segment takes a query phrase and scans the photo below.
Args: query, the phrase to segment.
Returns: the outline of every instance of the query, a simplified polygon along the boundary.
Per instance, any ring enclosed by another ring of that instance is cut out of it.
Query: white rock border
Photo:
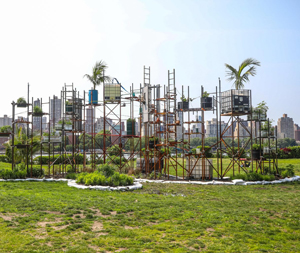
[[[220,181],[211,180],[213,181],[173,181],[141,179],[135,179],[133,185],[129,186],[109,187],[111,186],[88,186],[77,184],[75,180],[67,179],[61,178],[63,179],[55,179],[51,178],[47,179],[46,178],[40,179],[33,178],[21,179],[0,179],[0,182],[19,181],[26,181],[49,182],[62,182],[60,181],[67,182],[69,187],[74,187],[78,189],[87,189],[114,191],[129,191],[133,190],[142,189],[143,187],[142,183],[148,183],[146,182],[152,183],[175,184],[183,184],[206,185],[258,185],[277,184],[291,182],[296,181],[300,181],[300,176],[294,176],[294,177],[271,181],[245,181],[241,179],[235,179],[230,182]]]
[[[74,187],[78,189],[88,189],[101,190],[106,191],[104,190],[111,191],[130,191],[140,189],[142,189],[143,185],[140,183],[135,181],[133,185],[127,186],[112,187],[108,186],[88,186],[77,184],[75,180],[67,179],[61,178],[63,179],[55,179],[51,178],[47,179],[45,178],[41,179],[31,178],[27,178],[25,179],[10,179],[4,180],[6,179],[0,179],[0,182],[6,182],[15,181],[13,182],[26,181],[45,182],[67,182],[68,186],[70,187]]]
[[[149,182],[150,183],[163,183],[168,184],[166,183],[181,184],[187,184],[206,185],[260,185],[273,184],[288,183],[286,182],[300,181],[300,176],[294,176],[294,177],[271,181],[245,181],[241,179],[237,179],[230,181],[232,182],[218,181],[213,180],[211,181],[171,181],[157,180],[139,179],[135,179],[136,182],[143,183]]]

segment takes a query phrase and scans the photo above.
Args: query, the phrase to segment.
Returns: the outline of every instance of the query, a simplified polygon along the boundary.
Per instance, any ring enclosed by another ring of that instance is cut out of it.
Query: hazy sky
[[[136,87],[143,82],[143,66],[151,66],[151,84],[167,84],[167,70],[176,69],[176,82],[178,88],[190,86],[191,95],[197,98],[200,94],[199,86],[203,85],[208,92],[214,92],[220,76],[222,83],[222,90],[228,90],[233,85],[226,80],[224,62],[237,68],[244,59],[251,57],[260,61],[261,65],[246,87],[252,90],[253,98],[253,106],[265,99],[269,108],[269,117],[276,121],[284,113],[293,118],[295,123],[300,124],[299,105],[298,99],[300,92],[298,77],[300,70],[300,1],[296,0],[222,0],[218,1],[200,0],[105,0],[86,1],[82,0],[20,1],[13,1],[0,0],[0,81],[1,85],[0,116],[6,114],[11,115],[11,102],[21,96],[26,97],[27,83],[30,83],[30,97],[47,99],[55,95],[59,95],[62,85],[73,83],[79,92],[88,91],[92,85],[82,77],[85,73],[90,73],[95,62],[102,59],[109,65],[107,74],[117,78],[127,89],[132,82]],[[210,119],[213,115],[207,114],[205,119]]]

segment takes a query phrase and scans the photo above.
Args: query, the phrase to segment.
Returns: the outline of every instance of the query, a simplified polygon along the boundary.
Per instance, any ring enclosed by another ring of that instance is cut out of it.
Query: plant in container
[[[128,120],[127,118],[127,135],[135,135],[135,123],[136,123],[135,119],[133,119],[129,118]]]
[[[205,91],[202,96],[201,101],[201,107],[204,109],[208,110],[212,109],[213,105],[212,104],[212,97],[209,97],[209,93],[206,91]]]
[[[188,99],[183,95],[182,94],[181,101],[182,102],[178,102],[178,109],[184,109],[182,110],[186,109],[189,109],[189,100],[192,101],[192,99]]]
[[[93,88],[90,90],[89,91],[89,104],[98,104],[98,90],[96,90],[96,86],[100,85],[106,81],[110,82],[109,81],[112,79],[108,76],[105,76],[104,73],[107,68],[107,66],[105,62],[101,60],[95,64],[92,71],[92,75],[86,74],[83,76],[85,77],[93,84]]]
[[[38,106],[34,106],[33,112],[32,115],[34,116],[38,116],[39,117],[43,116],[43,112],[41,108]]]
[[[156,144],[158,144],[159,139],[157,137],[153,137],[149,139],[149,148],[153,149],[155,145]]]
[[[0,128],[0,136],[3,137],[8,137],[10,135],[12,131],[12,127],[8,125],[6,126],[4,126]]]
[[[70,101],[66,101],[66,112],[72,112],[73,110],[73,103]]]
[[[17,103],[17,107],[26,107],[27,105],[26,101],[23,97],[19,97],[21,98],[18,98]]]
[[[261,149],[260,145],[256,144],[253,144],[252,147],[252,159],[257,160],[259,160],[261,155],[264,153],[262,152]]]
[[[72,130],[72,122],[69,120],[68,120],[64,122],[65,124],[64,125],[64,129],[67,130]]]

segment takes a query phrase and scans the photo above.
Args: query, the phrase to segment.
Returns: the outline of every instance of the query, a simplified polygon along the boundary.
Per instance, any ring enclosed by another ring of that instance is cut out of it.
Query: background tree
[[[230,65],[225,63],[226,71],[226,76],[228,76],[227,80],[235,82],[233,84],[236,90],[244,88],[246,82],[249,82],[249,76],[255,76],[256,74],[256,66],[260,66],[260,62],[252,58],[248,58],[242,62],[238,69],[236,69]]]
[[[112,79],[108,76],[105,76],[104,73],[107,68],[108,67],[104,61],[101,60],[95,64],[92,71],[92,75],[86,74],[83,76],[86,77],[93,85],[93,89],[96,90],[96,86],[101,85],[101,83],[108,82]]]

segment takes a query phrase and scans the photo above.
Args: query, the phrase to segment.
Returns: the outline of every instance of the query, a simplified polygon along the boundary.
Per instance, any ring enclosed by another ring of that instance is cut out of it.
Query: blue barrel
[[[89,104],[98,104],[98,90],[89,90]]]

